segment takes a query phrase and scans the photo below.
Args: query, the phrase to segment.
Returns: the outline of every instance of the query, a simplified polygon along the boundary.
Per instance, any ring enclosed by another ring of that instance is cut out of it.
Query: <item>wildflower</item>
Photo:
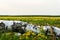
[[[32,33],[32,35],[37,35],[34,33]]]

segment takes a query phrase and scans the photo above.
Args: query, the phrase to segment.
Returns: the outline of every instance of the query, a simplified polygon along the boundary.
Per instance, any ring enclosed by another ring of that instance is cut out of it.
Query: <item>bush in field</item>
[[[31,40],[37,35],[33,32],[31,31],[29,31],[25,33],[20,36],[20,40]]]
[[[37,36],[32,39],[35,40],[47,40],[47,36],[46,36],[42,34],[38,34]]]
[[[35,34],[34,32],[30,31],[29,31],[25,33],[20,36],[20,40],[47,40],[47,37],[45,35],[41,34]]]

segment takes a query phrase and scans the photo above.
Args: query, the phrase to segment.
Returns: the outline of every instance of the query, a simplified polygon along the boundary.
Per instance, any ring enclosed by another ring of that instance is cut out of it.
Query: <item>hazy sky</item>
[[[60,0],[0,0],[0,15],[30,15],[28,14],[33,15],[60,15]]]

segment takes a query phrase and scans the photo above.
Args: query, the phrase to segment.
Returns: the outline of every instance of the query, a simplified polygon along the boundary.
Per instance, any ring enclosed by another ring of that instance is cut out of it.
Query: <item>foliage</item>
[[[0,34],[1,35],[0,40],[19,40],[19,37],[14,35],[14,33],[9,33],[11,32],[7,33],[4,33]]]
[[[45,35],[41,34],[35,34],[34,32],[30,31],[27,32],[20,36],[20,40],[47,40],[47,37]]]
[[[37,34],[33,33],[35,32],[29,31],[19,36],[13,35],[16,33],[12,32],[0,33],[0,40],[51,40],[50,37],[51,36],[46,36],[45,33],[42,28],[40,28],[41,32],[42,33]],[[31,23],[40,25],[46,25],[44,24],[48,23],[55,26],[60,27],[60,17],[0,17],[0,20],[18,20],[27,22],[31,22]],[[41,26],[41,27],[42,27],[43,26]],[[47,39],[47,37],[48,37],[48,38]],[[58,38],[58,40],[59,40],[59,39]]]

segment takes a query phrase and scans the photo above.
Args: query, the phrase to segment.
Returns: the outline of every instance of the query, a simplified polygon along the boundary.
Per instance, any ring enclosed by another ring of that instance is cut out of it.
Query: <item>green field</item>
[[[60,16],[0,16],[0,20],[18,20],[26,22],[29,22],[33,24],[40,25],[46,25],[46,23],[50,23],[48,24],[58,27],[60,27]],[[16,33],[12,32],[8,32],[7,34],[7,32],[0,34],[0,40],[51,40],[50,37],[52,36],[47,36],[45,35],[43,29],[42,32],[41,30],[42,34],[41,33],[37,35],[33,32],[30,31],[25,33],[20,36],[13,35]],[[57,40],[59,40],[58,38]],[[41,27],[41,29],[42,29],[42,28]],[[48,38],[47,39],[47,37],[48,37]]]
[[[30,23],[41,25],[46,25],[44,24],[48,23],[55,26],[60,27],[60,16],[56,17],[58,16],[0,16],[0,20],[18,20],[28,22],[32,22]]]

